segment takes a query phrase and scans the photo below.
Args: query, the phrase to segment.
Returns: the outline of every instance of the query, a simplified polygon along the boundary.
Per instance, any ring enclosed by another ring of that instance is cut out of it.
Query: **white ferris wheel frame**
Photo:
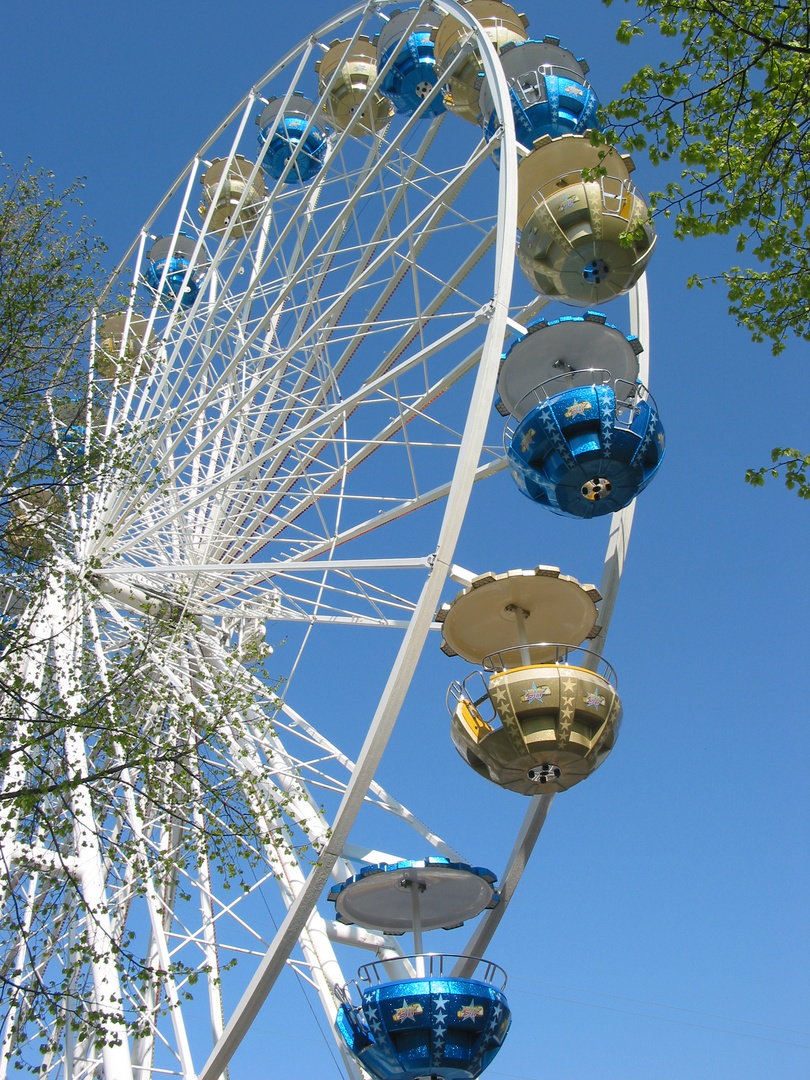
[[[304,798],[297,802],[297,813],[308,822],[319,847],[318,864],[305,874],[298,861],[279,846],[270,860],[288,912],[226,1025],[221,1024],[212,910],[205,944],[214,969],[208,980],[215,1047],[199,1074],[195,1074],[187,1031],[171,977],[165,980],[179,1065],[184,1080],[217,1080],[226,1068],[296,946],[302,949],[307,970],[329,1020],[335,1017],[334,985],[345,982],[333,950],[334,941],[382,951],[394,971],[400,951],[393,940],[352,928],[326,923],[315,907],[339,861],[374,857],[349,845],[350,830],[370,789],[390,810],[415,826],[442,854],[456,854],[373,781],[426,640],[448,576],[464,582],[464,571],[453,565],[454,552],[474,482],[504,466],[504,461],[483,468],[479,463],[490,416],[504,339],[509,329],[519,332],[523,327],[510,316],[516,231],[518,150],[507,82],[494,47],[475,18],[456,0],[435,0],[434,8],[453,16],[474,35],[502,126],[492,300],[473,317],[487,329],[451,481],[425,496],[424,502],[444,499],[445,506],[435,551],[421,558],[368,560],[368,565],[413,567],[428,572],[417,601],[403,620],[385,619],[386,625],[404,628],[404,636],[357,759],[352,762],[282,700],[280,713],[350,772],[336,816],[329,825]],[[110,600],[137,609],[151,573],[208,575],[217,585],[230,578],[259,588],[274,574],[364,569],[364,560],[339,560],[328,546],[308,550],[306,559],[261,563],[246,555],[229,564],[217,559],[190,567],[171,561],[152,568],[141,564],[135,577],[125,566],[112,564],[101,569],[101,590]],[[501,903],[481,918],[464,951],[469,956],[481,956],[506,910],[542,828],[553,796],[532,797],[501,878]],[[258,97],[255,87],[232,110],[171,187],[120,264],[116,279],[134,255],[136,267],[142,265],[151,227],[177,195],[183,199],[171,243],[176,242],[201,162],[219,134],[237,123],[227,165],[232,161]],[[633,521],[634,503],[612,517],[601,582],[600,632],[590,648],[601,655],[621,579]],[[292,51],[255,86],[265,85],[278,67],[297,60],[299,73],[311,62],[314,45],[352,20],[392,6],[395,0],[357,3],[318,29],[302,46]],[[125,1044],[105,1047],[102,1057],[105,1076],[121,1080],[149,1073],[150,1045],[146,1042],[133,1055]],[[645,342],[639,378],[649,386],[649,318],[645,277],[630,292],[630,331]],[[97,848],[88,841],[89,854],[79,870],[90,905],[102,907],[103,879]],[[168,946],[161,919],[161,903],[150,885],[146,891],[156,958],[168,970]],[[102,943],[93,976],[99,1001],[105,984],[115,983],[114,966]],[[297,773],[297,765],[278,737],[267,750],[285,765],[278,771],[281,786]],[[62,624],[70,601],[54,583],[50,607],[43,616]],[[78,810],[79,826],[86,839],[92,835],[89,804]],[[187,284],[213,211],[212,201],[185,278]],[[469,323],[431,345],[425,352],[437,350],[466,333]],[[81,772],[83,748],[77,741],[72,744],[75,769]],[[212,283],[217,261],[211,260],[199,296]],[[356,1064],[344,1052],[343,1061],[353,1080],[360,1080]],[[179,291],[170,317],[179,325],[183,320]],[[345,399],[333,405],[335,418],[345,414],[352,401]],[[143,421],[161,419],[142,401]],[[113,491],[106,512],[114,514],[121,499]],[[128,327],[134,311],[135,293],[133,288],[126,316]],[[162,294],[169,270],[165,265],[156,293]],[[214,666],[225,664],[225,654],[207,657]],[[149,317],[146,336],[152,334],[157,306]],[[62,662],[69,666],[69,643],[63,645]],[[290,780],[287,791],[294,800],[299,787]],[[112,413],[110,409],[104,435],[112,434]],[[0,1061],[0,1080],[5,1076],[7,1054]],[[10,1028],[7,1023],[2,1050],[6,1051]],[[462,961],[454,974],[465,976]]]

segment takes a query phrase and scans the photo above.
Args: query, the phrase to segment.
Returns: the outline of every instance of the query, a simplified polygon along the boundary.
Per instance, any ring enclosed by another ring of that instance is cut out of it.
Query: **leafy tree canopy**
[[[805,220],[810,196],[810,11],[806,0],[636,0],[637,18],[622,20],[616,38],[626,44],[653,27],[667,40],[663,51],[672,58],[642,66],[623,88],[623,96],[606,107],[612,129],[605,136],[635,150],[645,149],[654,165],[677,159],[681,173],[651,198],[657,212],[674,217],[675,236],[734,235],[739,256],[749,256],[722,273],[730,301],[729,313],[759,342],[769,341],[774,354],[781,352],[791,334],[810,341],[810,220]],[[773,463],[804,455],[777,447]],[[771,467],[749,471],[748,482],[760,482]],[[701,286],[704,280],[695,274],[689,284]]]
[[[234,631],[202,617],[179,587],[171,596],[105,587],[83,547],[98,503],[129,480],[132,441],[144,437],[145,427],[104,436],[114,377],[100,375],[103,346],[97,346],[90,366],[94,312],[102,333],[106,312],[98,311],[103,245],[81,213],[79,181],[60,193],[49,174],[26,165],[18,174],[0,161],[0,981],[2,1065],[40,1073],[71,1037],[77,1061],[92,1060],[124,1038],[147,1039],[162,1011],[173,1008],[167,986],[188,990],[203,973],[218,981],[226,966],[199,956],[194,934],[184,956],[173,951],[169,965],[137,932],[150,925],[141,900],[165,906],[181,924],[201,903],[188,882],[205,878],[249,896],[259,868],[274,870],[280,850],[307,858],[309,817],[301,812],[307,795],[292,778],[280,787],[268,747],[278,701],[266,675],[263,622]],[[104,870],[102,898],[87,892]],[[151,999],[152,1013],[137,1006]]]
[[[810,482],[807,477],[810,470],[810,455],[801,453],[794,448],[783,448],[777,447],[772,450],[772,465],[754,469],[747,470],[745,480],[754,486],[763,486],[765,478],[768,474],[776,478],[782,475],[787,489],[794,490],[801,499],[810,499]]]
[[[7,564],[31,551],[20,522],[33,514],[44,527],[62,506],[64,494],[82,479],[88,464],[80,455],[60,461],[54,445],[55,429],[71,422],[85,411],[87,376],[83,355],[75,347],[87,334],[91,310],[101,282],[100,258],[105,248],[82,213],[79,195],[83,184],[77,180],[61,193],[55,189],[52,175],[27,163],[18,174],[6,162],[0,162],[0,564]]]

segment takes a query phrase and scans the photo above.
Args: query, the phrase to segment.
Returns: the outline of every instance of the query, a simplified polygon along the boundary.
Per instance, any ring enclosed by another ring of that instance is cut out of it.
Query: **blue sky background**
[[[509,971],[513,1028],[489,1078],[713,1078],[803,1080],[810,1071],[808,888],[810,882],[807,625],[809,508],[774,482],[757,491],[742,483],[746,467],[765,463],[774,444],[810,446],[808,345],[795,342],[777,359],[732,325],[722,289],[686,290],[689,273],[714,274],[736,260],[732,240],[678,243],[660,221],[660,241],[649,270],[652,385],[668,435],[667,457],[657,478],[639,500],[628,562],[605,654],[617,671],[626,716],[617,749],[596,776],[555,800],[533,860],[489,953]],[[0,62],[0,151],[15,168],[28,156],[55,172],[58,186],[86,175],[85,207],[110,248],[110,267],[199,144],[271,62],[342,6],[321,0],[298,3],[56,3],[4,4]],[[501,873],[526,804],[517,796],[498,791],[469,772],[450,746],[444,698],[448,682],[465,674],[430,643],[382,766],[381,781],[471,859]],[[519,496],[506,475],[474,495],[456,561],[476,571],[551,563],[583,580],[599,582],[606,531],[594,523],[596,541],[581,539],[587,523],[557,521]],[[231,1077],[296,1073],[321,1078],[339,1073],[304,992],[289,978],[270,1001],[232,1066]],[[618,47],[613,34],[625,7],[584,0],[554,6],[526,0],[532,35],[554,34],[591,64],[590,78],[604,102],[658,42]],[[330,736],[355,753],[371,705],[360,688],[350,710],[345,688],[358,680],[360,657],[384,667],[399,643],[357,630],[355,639],[314,638],[320,683],[299,687],[297,705],[313,719],[328,692]],[[665,181],[637,156],[637,185],[645,191]],[[211,1038],[202,1024],[193,1053],[200,1069]],[[626,322],[626,304],[609,307],[610,321]]]

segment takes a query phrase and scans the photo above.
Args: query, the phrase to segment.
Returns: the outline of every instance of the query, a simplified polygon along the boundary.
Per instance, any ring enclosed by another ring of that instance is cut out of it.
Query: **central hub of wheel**
[[[594,477],[581,486],[581,492],[584,498],[589,501],[598,501],[603,498],[609,496],[612,490],[612,485],[610,479],[599,477]]]

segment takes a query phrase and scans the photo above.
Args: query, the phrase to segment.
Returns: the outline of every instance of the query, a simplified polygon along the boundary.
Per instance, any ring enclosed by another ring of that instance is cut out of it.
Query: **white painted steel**
[[[132,1080],[132,1068],[128,1043],[122,1036],[125,1030],[122,990],[114,956],[112,928],[107,901],[105,871],[98,835],[98,827],[87,787],[77,782],[88,775],[86,747],[78,729],[83,706],[72,677],[82,646],[77,599],[68,600],[64,582],[53,576],[50,583],[49,606],[53,624],[63,628],[53,639],[55,669],[61,698],[65,704],[66,724],[64,735],[65,761],[68,781],[72,783],[73,834],[75,854],[77,859],[76,872],[88,916],[86,921],[92,979],[92,995],[95,1008],[117,1038],[105,1040],[101,1053],[105,1076],[122,1080]]]

